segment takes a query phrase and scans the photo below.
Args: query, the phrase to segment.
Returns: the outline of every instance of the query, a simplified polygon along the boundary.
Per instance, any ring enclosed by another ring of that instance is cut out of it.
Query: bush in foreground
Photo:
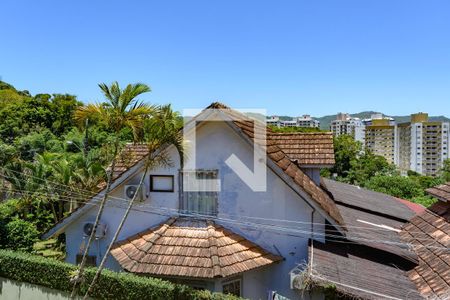
[[[120,273],[104,270],[91,295],[93,298],[104,299],[174,299],[178,300],[191,299],[205,300],[209,299],[216,300],[235,300],[239,298],[234,296],[195,290],[187,286],[173,283],[155,278],[137,276],[129,273]],[[35,284],[62,291],[70,292],[72,288],[69,277],[76,271],[76,266],[64,262],[23,253],[15,252],[7,250],[0,250],[0,276],[14,280]],[[95,273],[95,268],[86,269],[86,283],[81,284],[80,294],[84,294]]]

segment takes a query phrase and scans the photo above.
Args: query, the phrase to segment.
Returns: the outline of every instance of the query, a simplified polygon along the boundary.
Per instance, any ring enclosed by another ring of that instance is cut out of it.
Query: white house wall
[[[269,169],[267,176],[267,192],[254,192],[229,168],[225,162],[231,154],[234,154],[253,171],[253,151],[251,146],[226,124],[215,122],[199,127],[197,133],[197,169],[218,169],[222,188],[219,194],[218,215],[216,222],[233,231],[273,253],[281,255],[286,260],[264,269],[248,272],[243,275],[243,296],[253,299],[266,299],[268,290],[277,290],[281,295],[294,299],[299,298],[299,292],[290,289],[290,271],[307,261],[308,240],[313,229],[317,240],[323,240],[325,219],[316,212],[294,191]],[[166,220],[169,216],[155,214],[162,212],[148,206],[163,208],[170,212],[175,212],[179,208],[178,171],[180,167],[178,156],[175,149],[170,149],[175,164],[170,168],[162,168],[150,172],[150,174],[175,175],[175,191],[171,193],[150,193],[150,199],[135,208],[155,213],[135,211],[131,212],[120,236],[119,240],[154,226]],[[109,226],[106,237],[94,243],[89,254],[102,256],[107,245],[125,210],[117,206],[126,202],[112,199],[106,207],[101,221]],[[96,210],[91,210],[66,229],[67,241],[67,261],[73,264],[83,238],[82,229],[84,222],[94,222]],[[123,186],[114,190],[113,197],[124,198]],[[106,267],[116,270],[121,269],[111,257]],[[140,178],[139,173],[124,184],[137,184]],[[146,189],[149,189],[149,175],[146,181]],[[317,224],[312,227],[311,222],[312,216]],[[221,291],[221,284],[216,284],[217,291]]]

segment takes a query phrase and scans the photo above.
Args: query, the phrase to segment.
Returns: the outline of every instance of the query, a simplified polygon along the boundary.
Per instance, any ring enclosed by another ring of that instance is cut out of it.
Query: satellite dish
[[[135,186],[128,186],[126,189],[126,196],[128,199],[132,199],[136,193],[137,191],[137,187]]]

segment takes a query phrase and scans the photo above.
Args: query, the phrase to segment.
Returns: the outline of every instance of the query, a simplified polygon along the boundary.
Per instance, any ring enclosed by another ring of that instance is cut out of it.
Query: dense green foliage
[[[5,248],[10,249],[24,251],[32,251],[34,243],[38,240],[39,233],[34,225],[26,221],[19,219],[15,219],[10,222],[6,224],[5,228],[6,236],[6,243]]]
[[[183,119],[168,106],[148,106],[136,97],[150,89],[143,84],[130,84],[120,91],[117,82],[110,87],[104,84],[99,85],[107,102],[85,105],[72,95],[50,94],[31,95],[28,91],[19,91],[5,82],[0,82],[0,176],[0,248],[31,252],[39,236],[98,191],[98,184],[107,180],[107,167],[127,142],[158,140],[172,144],[180,142],[174,134],[169,136],[168,132],[179,132]],[[227,296],[200,291],[160,280],[104,271],[91,294],[95,298],[121,299],[234,299]],[[69,280],[69,273],[77,272],[77,267],[56,261],[0,250],[0,276],[42,285],[64,291],[70,291],[74,285]],[[82,277],[81,294],[85,293],[96,272],[91,269]],[[56,244],[54,249],[60,249],[63,245]]]
[[[0,216],[5,230],[7,224],[15,219],[19,218],[42,233],[76,208],[79,204],[92,196],[99,183],[106,180],[106,168],[114,157],[112,149],[116,144],[119,149],[127,142],[135,141],[137,124],[133,114],[117,132],[113,128],[116,124],[105,123],[102,119],[92,115],[87,121],[77,122],[75,112],[92,107],[81,102],[74,96],[65,94],[45,94],[31,95],[26,91],[19,91],[9,84],[0,81],[0,143]],[[99,106],[107,112],[108,105],[100,102]],[[112,120],[117,123],[118,118],[113,116]],[[21,247],[29,251],[30,247]],[[4,248],[7,243],[0,243]]]
[[[363,150],[361,143],[356,141],[349,135],[342,135],[334,138],[334,145],[336,164],[332,169],[323,171],[321,175],[329,177],[333,176],[337,180],[360,186],[369,189],[387,194],[421,204],[427,207],[436,202],[436,199],[426,195],[425,190],[430,187],[435,186],[444,182],[450,180],[450,160],[446,161],[440,177],[423,176],[415,172],[410,171],[406,176],[401,176],[399,171],[392,165],[387,162],[385,158]]]
[[[105,270],[101,275],[100,279],[92,292],[91,296],[100,299],[134,299],[138,300],[147,299],[205,299],[226,300],[239,299],[234,296],[195,290],[187,286],[176,284],[158,279],[133,275],[129,273],[118,273]],[[23,253],[0,250],[0,276],[14,280],[35,284],[62,291],[70,292],[72,288],[72,284],[70,278],[76,270],[76,266],[55,260]],[[81,285],[80,294],[84,294],[90,281],[95,273],[95,268],[86,270],[86,282]]]

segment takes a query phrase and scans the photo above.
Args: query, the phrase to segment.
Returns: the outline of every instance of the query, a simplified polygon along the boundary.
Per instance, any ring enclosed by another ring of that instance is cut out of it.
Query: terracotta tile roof
[[[274,140],[281,150],[290,157],[290,159],[302,166],[306,165],[311,166],[317,165],[324,166],[331,166],[335,164],[334,153],[333,138],[332,133],[324,132],[318,133],[270,133],[267,138]]]
[[[361,245],[356,245],[333,242],[322,243],[315,241],[311,241],[309,249],[310,273],[310,277],[313,282],[319,285],[325,286],[334,285],[337,291],[352,298],[361,299],[423,299],[413,283],[409,280],[408,271],[409,265],[400,265],[396,258],[374,249]]]
[[[429,194],[444,201],[446,201],[450,202],[450,182],[447,182],[447,183],[430,188],[426,190]]]
[[[207,278],[224,277],[244,272],[256,268],[268,265],[281,260],[282,257],[269,253],[257,245],[211,221],[199,220],[188,218],[172,218],[163,224],[135,235],[123,241],[116,243],[111,252],[113,256],[124,269],[134,273],[164,276],[179,276],[199,278]]]
[[[426,297],[442,297],[438,299],[443,299],[450,296],[450,223],[442,217],[426,209],[425,212],[413,218],[409,223],[404,226],[400,235],[404,241],[413,245],[415,251],[419,257],[419,265],[409,272],[409,277],[416,285],[418,290]],[[443,213],[446,214],[447,210]]]
[[[448,222],[450,222],[450,202],[444,202],[440,201],[438,202],[437,202],[428,208],[431,211],[445,219]]]
[[[266,139],[266,146],[268,158],[272,160],[299,186],[338,224],[345,230],[345,224],[334,202],[322,188],[315,184],[286,153],[285,154],[274,139]],[[120,154],[119,161],[116,165],[113,179],[117,179],[127,171],[141,161],[147,155],[148,150],[146,145],[138,144],[127,144]],[[260,143],[261,137],[254,138],[254,120],[250,119],[246,116],[246,120],[233,122],[243,133],[255,142]],[[220,103],[215,102],[205,109],[222,109],[228,114],[235,114],[242,118],[243,115],[235,111]],[[75,214],[72,213],[61,220],[43,236],[47,236],[49,232],[53,232],[63,224],[68,224],[65,222]],[[99,184],[97,193],[102,192],[106,186],[106,182]],[[258,123],[257,121],[256,126],[263,126],[270,137],[271,131],[266,126]],[[74,212],[80,210],[86,205],[80,205]]]
[[[296,163],[292,162],[289,156],[285,154],[274,139],[265,139],[267,156],[279,167],[299,186],[334,220],[345,230],[345,224],[341,215],[336,205],[327,193],[305,174]],[[245,116],[235,111],[220,103],[216,102],[207,107],[207,109],[220,109],[226,114],[240,118],[240,121],[234,120],[233,122],[243,133],[256,143],[261,143],[263,137],[259,136],[255,136],[254,127],[259,128],[264,127],[270,137],[271,131],[267,129],[266,125]]]
[[[118,156],[115,168],[114,169],[113,180],[117,179],[124,173],[138,163],[144,158],[146,157],[149,151],[147,145],[143,144],[133,144],[129,143],[131,144],[126,144]],[[106,182],[101,182],[98,186],[100,190],[106,188]]]

